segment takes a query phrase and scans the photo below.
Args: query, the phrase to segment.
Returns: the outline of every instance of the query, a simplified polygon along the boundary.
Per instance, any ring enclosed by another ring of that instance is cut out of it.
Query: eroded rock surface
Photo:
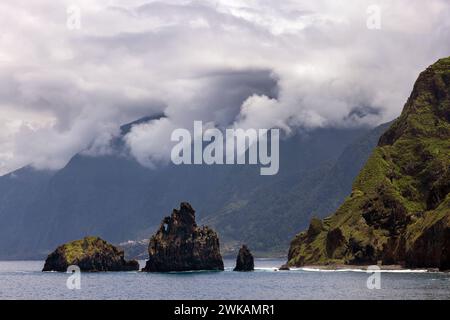
[[[195,219],[195,211],[189,203],[181,203],[179,210],[174,209],[171,216],[164,218],[158,231],[151,237],[148,248],[149,258],[143,271],[152,272],[192,271],[197,270],[224,270],[224,266],[220,250],[219,240],[215,231],[206,226],[197,226]]]

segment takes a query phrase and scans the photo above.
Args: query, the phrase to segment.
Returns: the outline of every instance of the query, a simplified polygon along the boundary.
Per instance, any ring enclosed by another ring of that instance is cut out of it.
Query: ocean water
[[[285,262],[281,260],[257,259],[255,263],[256,271],[248,273],[232,272],[233,260],[225,260],[226,271],[222,272],[194,272],[159,274],[136,272],[81,273],[81,290],[69,290],[65,284],[70,274],[62,273],[42,273],[43,261],[18,261],[0,262],[0,299],[150,299],[154,300],[165,299],[335,299],[450,299],[450,273],[444,273],[416,271],[381,272],[381,289],[367,289],[367,281],[370,274],[362,270],[322,271],[315,269],[299,269],[288,271],[274,271]],[[140,261],[142,267],[145,261]]]

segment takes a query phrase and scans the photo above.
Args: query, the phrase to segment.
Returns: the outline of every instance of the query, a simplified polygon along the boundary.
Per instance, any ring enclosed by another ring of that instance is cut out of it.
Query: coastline
[[[378,267],[380,272],[410,272],[414,273],[434,272],[447,273],[450,271],[441,271],[437,268],[406,268],[400,265],[354,265],[336,264],[331,265],[306,265],[299,267],[290,267],[291,270],[317,271],[349,271],[372,272],[377,272],[378,270],[368,269],[375,266]]]

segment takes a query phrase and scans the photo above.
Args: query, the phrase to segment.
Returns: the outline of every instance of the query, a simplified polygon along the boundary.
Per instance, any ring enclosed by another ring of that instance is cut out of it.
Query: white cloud
[[[168,118],[149,125],[136,126],[126,139],[131,153],[142,163],[148,165],[164,160],[172,128],[181,127],[191,128],[193,120],[212,122],[219,126],[265,127],[278,126],[283,128],[354,125],[358,123],[378,123],[389,120],[398,115],[419,72],[438,58],[449,55],[450,4],[445,0],[420,1],[358,0],[277,1],[259,0],[163,1],[111,0],[17,1],[0,3],[0,125],[0,175],[31,162],[38,168],[58,168],[64,165],[72,155],[90,146],[89,153],[105,153],[108,138],[116,134],[119,125],[141,117],[164,111]],[[382,30],[366,29],[367,6],[379,4],[382,10]],[[81,10],[81,29],[71,31],[66,28],[66,8],[77,4]]]

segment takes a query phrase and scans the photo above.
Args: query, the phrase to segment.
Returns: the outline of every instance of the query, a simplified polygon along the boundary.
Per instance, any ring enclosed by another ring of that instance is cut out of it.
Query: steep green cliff
[[[421,73],[405,106],[401,115],[380,139],[378,145],[354,182],[352,192],[335,214],[321,221],[314,219],[307,231],[297,235],[291,244],[288,261],[289,266],[297,266],[313,264],[371,264],[379,262],[386,264],[399,264],[409,267],[433,267],[445,270],[450,268],[450,57],[438,61]]]

